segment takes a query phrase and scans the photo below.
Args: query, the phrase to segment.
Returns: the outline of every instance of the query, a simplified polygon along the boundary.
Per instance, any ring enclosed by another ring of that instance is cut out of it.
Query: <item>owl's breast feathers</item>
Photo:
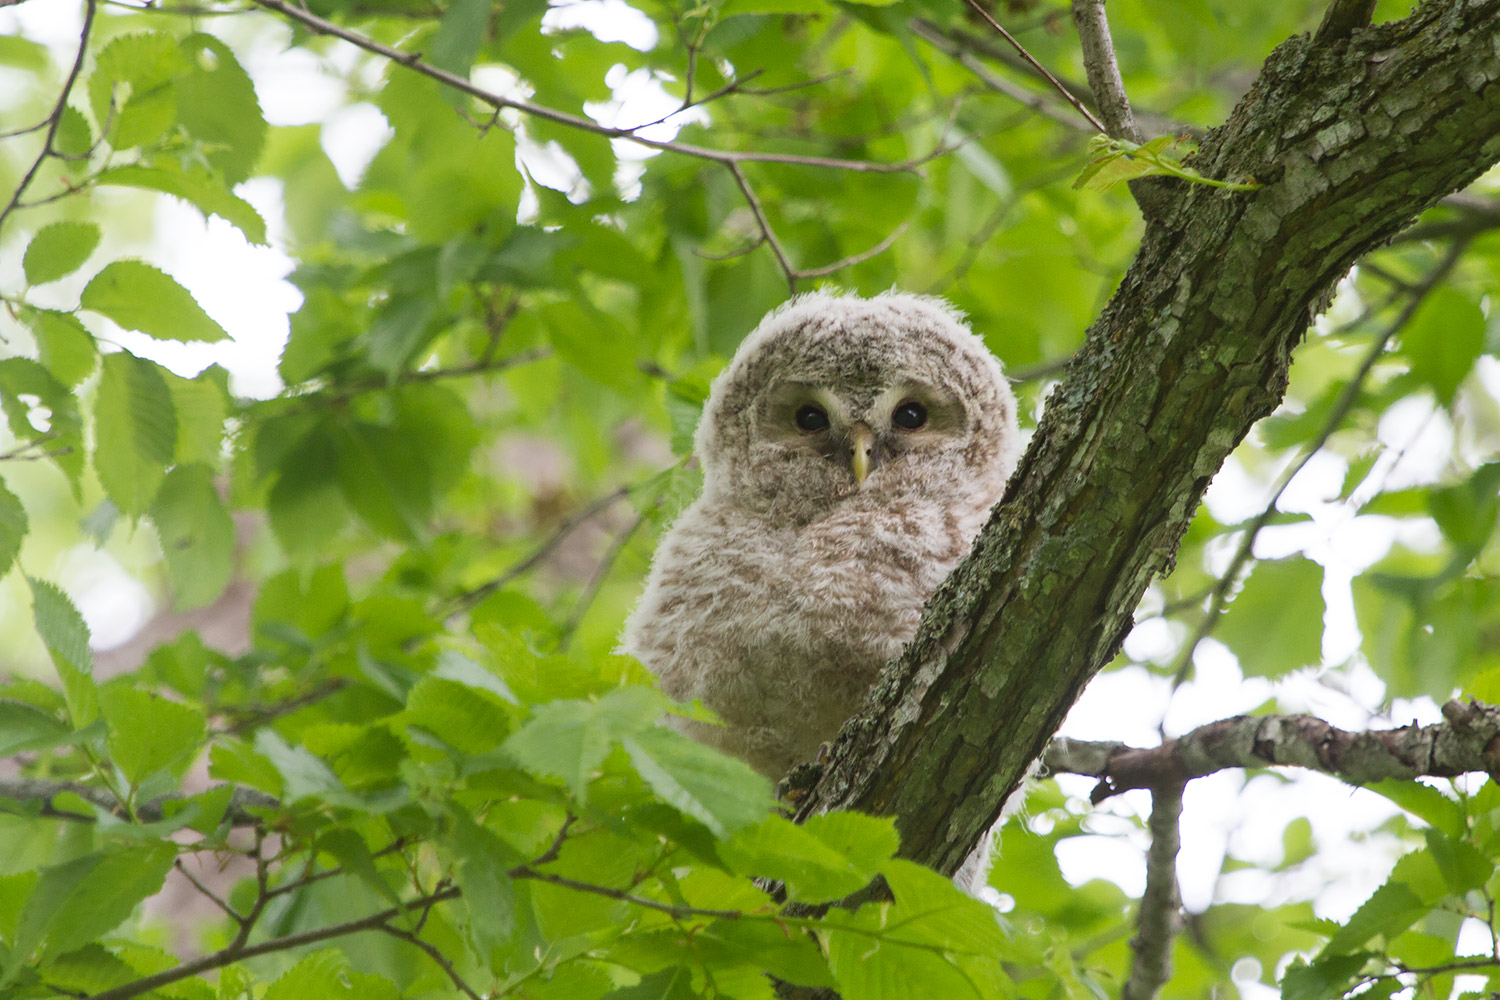
[[[858,707],[879,670],[915,632],[924,601],[968,551],[984,511],[968,517],[927,505],[886,504],[876,509],[841,503],[826,517],[797,528],[745,516],[744,512],[704,497],[684,511],[658,550],[646,591],[626,627],[622,646],[658,676],[664,691],[682,701],[699,699],[725,721],[723,729],[686,724],[692,735],[746,759],[762,771],[777,776],[816,751]]]

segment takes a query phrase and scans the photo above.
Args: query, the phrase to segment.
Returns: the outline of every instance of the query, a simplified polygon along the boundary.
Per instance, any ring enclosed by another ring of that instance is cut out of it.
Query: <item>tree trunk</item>
[[[1166,212],[1148,225],[1138,256],[1051,398],[1035,438],[970,557],[930,601],[917,637],[877,684],[865,713],[844,727],[819,781],[803,801],[803,815],[838,807],[896,816],[904,854],[951,875],[993,820],[1090,678],[1117,653],[1147,582],[1171,567],[1182,535],[1210,479],[1253,424],[1279,405],[1294,348],[1338,281],[1357,259],[1500,158],[1500,0],[1428,2],[1407,20],[1359,29],[1320,45],[1301,35],[1279,46],[1229,120],[1207,138],[1192,165],[1209,177],[1258,180],[1264,187],[1244,194],[1170,180]]]

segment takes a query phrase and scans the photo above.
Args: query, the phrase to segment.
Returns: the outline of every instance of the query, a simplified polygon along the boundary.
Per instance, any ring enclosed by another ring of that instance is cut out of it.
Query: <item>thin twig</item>
[[[1033,69],[1045,78],[1098,132],[1108,134],[1105,127],[1070,90],[1066,87],[1049,71],[1044,67],[987,11],[975,0],[965,1],[1012,46],[1013,46]]]
[[[1360,366],[1350,378],[1319,432],[1296,463],[1282,476],[1270,500],[1248,528],[1230,564],[1213,590],[1210,607],[1179,654],[1174,665],[1172,687],[1174,691],[1185,682],[1197,648],[1215,629],[1228,599],[1229,592],[1252,557],[1254,544],[1260,532],[1270,521],[1282,496],[1291,483],[1336,432],[1355,405],[1367,379],[1391,340],[1411,319],[1429,294],[1446,276],[1458,262],[1468,245],[1468,240],[1456,240],[1443,258],[1418,285],[1412,287],[1406,303],[1396,318],[1375,337]]]
[[[80,32],[78,51],[74,62],[63,84],[61,92],[51,114],[47,120],[47,131],[41,151],[25,173],[12,194],[4,209],[0,211],[0,229],[20,203],[25,192],[36,176],[45,160],[54,153],[54,142],[67,108],[71,92],[77,81],[86,58],[89,38],[97,9],[97,0],[85,0],[84,20]]]
[[[646,514],[642,511],[618,536],[596,566],[561,631],[559,641],[559,650],[566,650],[588,611],[593,604],[614,565],[630,540],[646,521]]]
[[[866,261],[882,254],[909,229],[910,220],[906,220],[877,244],[865,251],[844,258],[831,264],[812,269],[805,269],[798,272],[799,278],[822,277]]]
[[[748,204],[759,228],[769,244],[786,279],[791,293],[796,294],[799,275],[797,268],[792,264],[774,231],[753,189],[748,182],[739,163],[730,163],[728,167]]]
[[[472,988],[460,975],[451,961],[435,946],[419,937],[417,933],[409,932],[384,922],[373,929],[397,939],[409,943],[420,950],[443,971],[457,988],[472,1000],[482,1000],[481,995]]]
[[[619,487],[592,502],[562,522],[552,534],[526,557],[495,578],[465,592],[456,599],[457,611],[469,607],[528,572],[549,556],[560,543],[583,523],[603,512],[628,495],[636,484],[628,484]]]
[[[245,918],[236,911],[224,900],[205,885],[188,870],[180,857],[174,860],[174,868],[202,895],[208,899],[236,923],[241,923]]]
[[[1086,75],[1109,136],[1140,144],[1145,138],[1136,123],[1121,78],[1106,16],[1104,0],[1072,0],[1072,13],[1080,38]]]
[[[991,71],[985,64],[936,26],[921,19],[913,19],[911,26],[913,33],[922,38],[957,61],[977,77],[984,85],[1069,128],[1088,134],[1095,134],[1095,130],[1086,123],[1078,120],[1071,110],[1025,88],[1010,82]]]
[[[1121,992],[1121,1000],[1153,1000],[1170,975],[1172,943],[1180,924],[1180,901],[1175,864],[1180,847],[1180,825],[1183,785],[1177,784],[1152,788],[1153,803],[1148,825],[1152,840],[1146,857],[1147,873],[1146,885],[1139,905],[1136,934],[1130,941],[1132,956],[1131,970]]]
[[[252,0],[257,6],[277,12],[296,21],[315,33],[336,37],[442,83],[497,109],[510,109],[526,115],[594,134],[630,142],[644,147],[729,165],[754,162],[814,167],[863,173],[909,173],[947,150],[936,150],[928,155],[896,163],[861,161],[810,155],[749,151],[720,150],[676,141],[651,139],[628,128],[602,125],[592,120],[524,100],[501,96],[478,86],[462,77],[423,61],[419,53],[402,52],[322,18],[286,0]]]

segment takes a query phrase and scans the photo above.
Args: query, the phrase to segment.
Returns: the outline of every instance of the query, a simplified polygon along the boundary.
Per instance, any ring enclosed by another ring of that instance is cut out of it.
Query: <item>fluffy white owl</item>
[[[1015,402],[999,364],[953,309],[939,299],[893,292],[866,299],[819,292],[800,296],[768,315],[744,341],[711,390],[694,443],[704,474],[703,494],[680,515],[659,545],[642,599],[626,624],[621,646],[657,676],[664,691],[680,701],[700,700],[723,720],[722,727],[675,718],[672,723],[692,737],[736,755],[773,779],[808,759],[858,710],[878,672],[914,634],[924,602],[965,555],[1004,488],[1020,451]]]

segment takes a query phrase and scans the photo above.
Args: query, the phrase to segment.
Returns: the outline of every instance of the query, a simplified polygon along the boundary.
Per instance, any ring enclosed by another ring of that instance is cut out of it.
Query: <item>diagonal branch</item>
[[[1027,63],[1067,100],[1093,127],[1098,132],[1108,134],[1105,127],[1070,90],[1032,56],[998,21],[975,0],[965,0],[998,33],[1013,47],[1017,50]]]
[[[753,162],[822,168],[862,173],[908,173],[949,150],[940,147],[927,155],[895,163],[853,160],[843,158],[772,152],[721,150],[678,141],[650,139],[634,129],[602,125],[590,119],[521,99],[505,97],[475,85],[467,79],[422,60],[420,53],[403,52],[320,17],[286,0],[251,0],[258,6],[281,14],[297,22],[314,33],[336,37],[444,84],[498,110],[506,109],[578,130],[655,149],[731,166]]]
[[[97,0],[86,0],[83,25],[80,31],[78,51],[74,62],[63,84],[60,95],[47,121],[47,130],[41,151],[22,177],[4,208],[0,210],[0,229],[13,211],[20,205],[24,194],[46,160],[55,153],[54,143],[68,104],[69,98],[81,72],[87,53],[89,39],[97,9]]]

